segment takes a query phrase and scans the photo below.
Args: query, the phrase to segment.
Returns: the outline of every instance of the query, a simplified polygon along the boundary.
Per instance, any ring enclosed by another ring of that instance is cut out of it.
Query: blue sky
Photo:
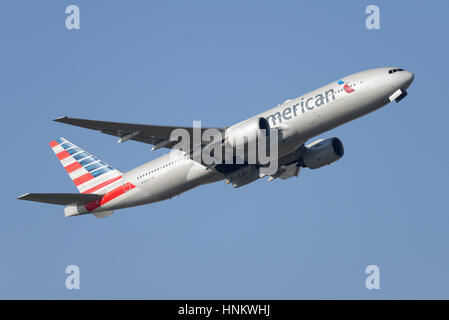
[[[415,2],[407,1],[105,1],[3,1],[0,6],[0,32],[3,46],[0,52],[3,167],[2,208],[0,216],[0,298],[120,298],[179,299],[252,298],[256,299],[347,298],[373,299],[386,298],[449,298],[449,279],[447,185],[448,177],[447,118],[447,83],[449,46],[446,40],[448,3],[444,1]],[[205,126],[227,126],[352,73],[381,66],[397,66],[414,72],[416,77],[407,98],[323,135],[340,137],[345,146],[345,157],[331,166],[316,170],[303,170],[299,178],[267,183],[265,179],[236,190],[221,182],[195,189],[169,201],[122,210],[103,220],[88,216],[64,219],[63,207],[20,201],[15,197],[27,192],[77,192],[47,144],[62,135],[124,172],[167,151],[150,152],[150,146],[132,141],[117,145],[116,138],[50,121],[61,115],[94,119],[172,125],[191,125],[193,120],[201,120]],[[76,3],[81,11],[81,30],[69,31],[65,28],[65,7]],[[365,289],[365,267],[373,263],[381,269],[380,291]],[[380,8],[381,30],[365,29],[365,6],[376,3]],[[77,264],[81,272],[81,290],[65,289],[65,266]]]

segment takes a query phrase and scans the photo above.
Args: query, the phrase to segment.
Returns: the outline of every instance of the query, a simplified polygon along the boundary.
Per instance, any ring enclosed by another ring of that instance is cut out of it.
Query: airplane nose
[[[402,82],[400,86],[401,89],[405,90],[411,85],[414,80],[414,74],[411,72],[407,71],[403,71],[403,75],[401,81]]]
[[[414,80],[414,74],[412,72],[406,71],[406,76],[407,74],[406,79],[407,77],[406,84],[407,82],[407,87],[411,85],[411,84]]]

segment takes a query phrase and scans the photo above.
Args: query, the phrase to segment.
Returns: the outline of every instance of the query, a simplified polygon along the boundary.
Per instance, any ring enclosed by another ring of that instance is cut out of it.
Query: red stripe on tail
[[[106,186],[107,185],[111,184],[113,182],[118,180],[122,178],[122,176],[117,176],[119,177],[116,177],[106,181],[83,192],[81,193],[89,194],[87,193],[92,193]]]
[[[70,173],[80,168],[82,168],[81,164],[80,164],[76,161],[72,163],[71,164],[66,166],[65,168],[68,174],[69,173]]]
[[[64,150],[65,151],[59,152],[61,153],[56,154],[59,160],[62,160],[70,156],[70,154]]]
[[[105,204],[114,199],[134,188],[136,186],[130,183],[126,183],[125,185],[122,185],[108,192],[99,200],[91,202],[85,205],[85,208],[90,212]]]
[[[73,180],[74,184],[77,186],[78,186],[94,178],[90,173],[87,173]]]

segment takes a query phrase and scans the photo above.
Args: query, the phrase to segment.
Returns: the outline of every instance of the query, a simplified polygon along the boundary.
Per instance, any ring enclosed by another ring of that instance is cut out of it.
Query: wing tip
[[[52,120],[58,122],[64,122],[62,121],[69,118],[66,116],[60,116],[62,117],[58,117]]]
[[[26,199],[30,194],[31,193],[27,193],[22,195],[16,198],[19,200],[26,200]]]

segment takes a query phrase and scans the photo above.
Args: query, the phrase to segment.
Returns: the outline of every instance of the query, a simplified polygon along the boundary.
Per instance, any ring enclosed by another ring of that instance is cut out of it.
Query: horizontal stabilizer
[[[90,202],[96,201],[101,199],[103,195],[97,194],[59,193],[27,193],[17,198],[20,200],[24,200],[40,202],[52,204],[62,205],[81,204],[81,205],[86,204]]]

